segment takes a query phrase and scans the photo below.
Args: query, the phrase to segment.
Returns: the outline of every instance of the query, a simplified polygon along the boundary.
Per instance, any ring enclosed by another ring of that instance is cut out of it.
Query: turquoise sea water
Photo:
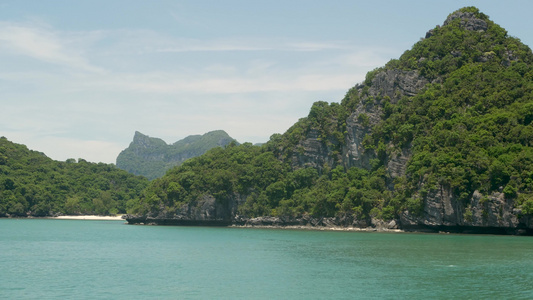
[[[0,298],[7,299],[241,299],[533,299],[533,238],[512,236],[340,232],[270,229],[145,226],[126,225],[121,221],[50,220],[43,219],[0,219]]]

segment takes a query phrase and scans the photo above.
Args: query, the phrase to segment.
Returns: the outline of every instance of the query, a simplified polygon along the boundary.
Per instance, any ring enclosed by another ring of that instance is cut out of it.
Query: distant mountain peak
[[[135,131],[134,137],[132,142],[129,147],[151,148],[155,148],[168,146],[168,144],[164,141],[162,139],[156,138],[151,137],[142,133],[138,131]]]
[[[138,139],[143,139],[147,137],[148,137],[148,136],[138,131],[135,131],[134,137],[134,141]]]
[[[150,179],[154,179],[163,176],[168,169],[180,164],[186,160],[203,154],[212,148],[220,146],[223,147],[234,141],[224,130],[216,130],[200,135],[191,135],[181,140],[169,145],[164,140],[146,135],[136,130],[133,139],[128,148],[122,151],[117,158],[116,166],[120,168],[136,175],[142,175]]]

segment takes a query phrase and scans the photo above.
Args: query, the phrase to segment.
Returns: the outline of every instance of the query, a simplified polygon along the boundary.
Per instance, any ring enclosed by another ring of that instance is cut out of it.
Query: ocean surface
[[[54,220],[45,219],[0,219],[0,299],[289,299],[533,299],[533,237],[478,235],[465,235],[347,232],[273,229],[145,226],[126,225],[121,221]]]

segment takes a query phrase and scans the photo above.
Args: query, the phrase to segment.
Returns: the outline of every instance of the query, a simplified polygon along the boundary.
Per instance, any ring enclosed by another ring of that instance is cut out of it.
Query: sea
[[[0,299],[533,299],[533,237],[515,236],[362,232],[216,227],[193,227],[128,225],[121,221],[64,220],[42,219],[0,219]]]

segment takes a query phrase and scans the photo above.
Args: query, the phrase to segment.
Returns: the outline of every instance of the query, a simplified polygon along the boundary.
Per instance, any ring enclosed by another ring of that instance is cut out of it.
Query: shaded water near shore
[[[0,298],[105,298],[124,299],[139,298],[162,299],[376,299],[408,298],[412,299],[533,298],[533,238],[513,236],[346,232],[241,228],[141,226],[126,225],[121,221],[97,221],[30,219],[0,219]]]

